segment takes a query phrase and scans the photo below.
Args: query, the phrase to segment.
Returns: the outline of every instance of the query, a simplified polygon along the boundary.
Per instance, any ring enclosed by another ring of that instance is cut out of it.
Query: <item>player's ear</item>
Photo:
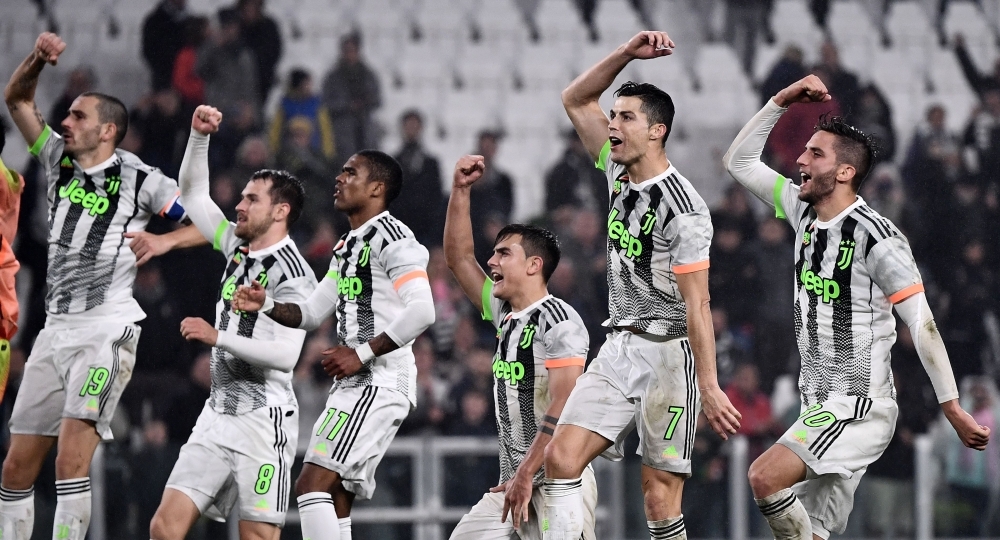
[[[666,125],[661,123],[652,125],[649,130],[649,134],[650,140],[657,140],[662,139],[666,137],[667,131]]]
[[[853,179],[857,172],[855,167],[852,165],[847,163],[843,163],[838,166],[837,174],[836,178],[838,182],[851,183]]]
[[[109,122],[101,125],[100,132],[100,140],[114,142],[117,134],[117,127],[115,123]]]
[[[286,203],[279,203],[274,206],[273,212],[272,216],[275,221],[286,221],[290,213],[290,204]]]
[[[527,273],[530,275],[534,275],[541,272],[543,267],[543,261],[541,257],[537,256],[528,257]]]

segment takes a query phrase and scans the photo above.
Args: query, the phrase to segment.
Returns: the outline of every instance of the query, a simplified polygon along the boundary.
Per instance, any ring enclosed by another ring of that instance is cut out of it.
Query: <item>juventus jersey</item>
[[[548,390],[548,369],[576,365],[583,366],[588,353],[589,335],[580,316],[569,304],[549,294],[518,313],[513,312],[509,303],[492,296],[493,281],[487,279],[484,285],[483,298],[490,298],[488,304],[484,303],[483,318],[492,322],[497,329],[497,342],[493,362],[495,397],[495,411],[499,434],[501,483],[511,480],[536,437],[538,427],[552,400]],[[534,485],[539,486],[544,478],[544,467],[534,476]]]
[[[126,244],[125,232],[143,231],[154,213],[177,222],[186,215],[179,202],[179,191],[176,182],[127,151],[116,149],[114,155],[106,162],[86,170],[64,153],[64,140],[47,125],[29,151],[39,160],[47,179],[48,223],[49,227],[46,311],[50,314],[78,314],[106,304],[122,306],[131,320],[140,320],[145,316],[132,297],[132,285],[136,274],[135,257]]]
[[[890,349],[896,337],[892,305],[924,290],[922,281],[907,240],[891,222],[870,208],[861,197],[832,220],[826,223],[819,221],[812,207],[798,198],[799,188],[779,174],[770,204],[775,207],[777,217],[786,219],[796,231],[794,318],[799,351],[802,360],[799,387],[806,406],[839,396],[852,396],[864,398],[895,397],[890,367]]]
[[[610,210],[607,222],[607,258],[610,320],[604,324],[611,326],[633,326],[652,334],[669,337],[687,336],[685,305],[676,282],[676,275],[709,268],[709,250],[713,233],[708,207],[689,181],[671,165],[663,173],[640,184],[630,183],[625,167],[609,161],[610,143],[606,143],[596,164],[599,169],[606,171],[611,197]]]
[[[340,343],[354,349],[378,336],[406,307],[396,291],[405,283],[414,278],[427,278],[426,269],[429,258],[428,250],[417,242],[410,229],[391,215],[384,211],[342,237],[335,247],[330,269],[324,278],[337,281],[338,298],[336,310]],[[394,351],[377,357],[352,376],[339,380],[333,388],[372,386],[393,388],[405,395],[415,407],[416,372],[411,342]]]
[[[300,330],[281,327],[266,315],[256,312],[233,312],[231,306],[232,297],[238,286],[249,285],[255,280],[265,287],[266,295],[281,303],[297,303],[306,300],[316,287],[315,275],[288,235],[278,243],[258,251],[249,251],[245,241],[235,236],[235,224],[223,220],[215,236],[214,247],[229,258],[222,280],[216,311],[216,327],[218,331],[266,341],[273,340],[276,332],[304,332]],[[259,408],[297,404],[292,388],[292,373],[252,365],[220,347],[214,347],[212,352],[209,406],[218,413],[233,415],[245,414]]]

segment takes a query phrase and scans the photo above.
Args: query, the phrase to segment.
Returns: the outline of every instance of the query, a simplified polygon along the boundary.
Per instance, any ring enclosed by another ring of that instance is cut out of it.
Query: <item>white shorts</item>
[[[119,400],[133,372],[136,350],[141,330],[135,323],[98,321],[88,325],[71,328],[44,328],[38,335],[24,369],[24,374],[9,423],[11,433],[29,435],[58,436],[62,417],[93,421],[99,434],[105,440],[113,439],[109,425]]]
[[[528,520],[520,524],[519,530],[515,531],[511,515],[508,514],[506,522],[502,522],[505,493],[487,493],[460,521],[450,536],[450,540],[542,540],[543,536],[539,516],[544,515],[545,501],[540,487],[533,488]],[[598,495],[596,481],[592,467],[587,466],[582,475],[582,490],[585,509],[583,536],[584,540],[595,540],[596,512]]]
[[[697,419],[701,406],[695,373],[694,356],[687,338],[664,339],[650,334],[636,334],[626,331],[616,331],[610,335],[584,374],[579,377],[562,413],[559,423],[579,426],[596,433],[612,442],[613,446],[602,454],[607,459],[622,460],[624,439],[637,425],[640,442],[637,452],[646,466],[687,476],[691,475],[691,460]]]
[[[893,435],[898,412],[897,403],[891,398],[863,398],[844,396],[832,398],[804,409],[800,416],[777,442],[791,450],[807,465],[807,479],[792,487],[793,491],[802,502],[813,523],[814,533],[830,532],[840,533],[844,531],[853,506],[854,493],[868,466],[882,455]]]
[[[324,413],[319,417],[314,425],[309,446],[303,461],[339,473],[343,487],[363,499],[370,499],[376,487],[375,471],[397,431],[399,426],[409,413],[411,404],[405,395],[392,388],[369,386],[351,388],[335,389],[329,395]]]
[[[294,405],[260,408],[242,415],[230,415],[218,413],[206,404],[187,443],[182,448],[165,487],[182,492],[192,500],[203,515],[216,520],[224,520],[239,503],[239,520],[270,523],[283,527],[291,493],[291,467],[294,460],[298,434],[298,408]]]

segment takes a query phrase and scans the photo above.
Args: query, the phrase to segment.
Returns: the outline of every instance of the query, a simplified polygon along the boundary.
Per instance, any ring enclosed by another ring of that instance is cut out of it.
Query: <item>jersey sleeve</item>
[[[414,279],[421,279],[428,280],[426,269],[429,258],[429,254],[426,248],[410,237],[406,237],[385,245],[378,255],[380,261],[383,265],[390,280],[397,291],[408,282]]]
[[[609,192],[613,191],[614,187],[614,183],[622,171],[624,167],[611,161],[609,157],[611,146],[610,141],[606,141],[595,163],[596,168],[605,172]]]
[[[222,218],[218,225],[211,240],[213,249],[222,253],[226,256],[230,256],[237,248],[243,244],[243,240],[239,238],[235,235],[236,224]]]
[[[305,301],[311,296],[317,285],[315,277],[310,272],[305,275],[286,280],[276,286],[273,298],[275,302],[284,303],[294,303],[299,304]]]
[[[47,171],[59,165],[63,158],[63,153],[65,145],[63,138],[52,130],[50,126],[46,125],[36,141],[29,147],[29,151],[41,164]],[[49,178],[53,178],[50,174]]]
[[[866,259],[866,264],[872,279],[891,303],[897,304],[913,295],[924,291],[921,277],[908,243],[904,237],[897,235],[879,241],[870,251]]]
[[[692,212],[675,216],[665,227],[664,236],[668,245],[668,250],[671,256],[672,270],[675,274],[689,273],[709,268],[709,254],[713,233],[713,228],[709,214],[701,212]]]
[[[808,205],[799,199],[799,187],[787,179],[783,175],[778,174],[774,184],[773,195],[772,199],[768,204],[774,208],[776,218],[785,220],[793,226],[797,225],[797,221]]]
[[[143,184],[139,196],[140,207],[152,214],[177,222],[183,220],[186,214],[180,199],[180,191],[176,181],[157,171],[149,175]]]
[[[543,340],[545,351],[545,367],[549,369],[572,366],[584,366],[589,347],[589,335],[582,322],[569,318],[547,329]]]
[[[494,327],[498,328],[502,322],[497,315],[501,313],[505,301],[496,298],[493,294],[493,289],[494,283],[490,278],[486,278],[483,287],[481,301],[482,299],[483,312],[481,313],[483,320],[491,323]]]

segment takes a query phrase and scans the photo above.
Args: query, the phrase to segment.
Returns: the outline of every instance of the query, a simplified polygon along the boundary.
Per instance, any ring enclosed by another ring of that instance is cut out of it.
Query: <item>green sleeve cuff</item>
[[[52,133],[51,127],[46,124],[42,132],[34,143],[29,149],[32,156],[37,158],[42,148],[49,139]]]
[[[493,321],[492,305],[491,305],[493,285],[494,285],[493,281],[487,278],[484,282],[482,293],[482,317],[484,321]]]
[[[606,171],[607,165],[607,161],[610,153],[611,147],[610,141],[606,141],[604,145],[601,150],[597,160],[595,163],[595,167],[603,171]]]
[[[213,249],[217,251],[221,251],[221,243],[222,237],[228,228],[229,224],[228,220],[223,220],[216,229],[213,241]]]
[[[775,209],[775,217],[779,219],[786,219],[786,215],[782,204],[781,197],[784,186],[787,181],[785,177],[779,174],[777,179],[776,179],[773,191],[773,197]]]
[[[333,270],[331,269],[326,273],[324,277],[327,278],[334,280],[339,280],[339,273],[337,270]]]

